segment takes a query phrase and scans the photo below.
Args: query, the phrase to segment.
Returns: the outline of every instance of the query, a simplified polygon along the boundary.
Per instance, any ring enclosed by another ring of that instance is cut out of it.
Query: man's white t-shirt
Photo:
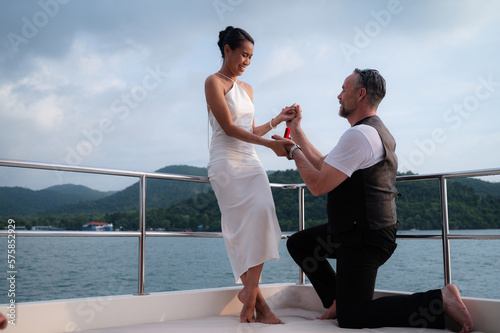
[[[382,141],[378,132],[374,127],[367,125],[361,124],[350,128],[342,135],[338,143],[325,158],[324,162],[337,169],[349,177],[357,170],[370,167],[381,161],[385,156],[385,150]]]

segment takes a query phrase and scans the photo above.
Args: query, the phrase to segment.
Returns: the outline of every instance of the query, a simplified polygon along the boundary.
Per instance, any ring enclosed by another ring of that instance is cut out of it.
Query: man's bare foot
[[[252,288],[245,286],[238,294],[238,299],[244,304],[240,313],[240,321],[243,323],[252,323],[256,322],[255,316],[254,312],[256,303],[257,296],[259,291],[258,287]]]
[[[473,328],[473,324],[472,319],[465,305],[461,299],[458,289],[455,285],[449,284],[441,289],[442,293],[444,309],[446,315],[459,324],[461,327],[460,333],[467,333],[471,332]]]
[[[322,320],[331,319],[335,319],[337,318],[336,305],[336,300],[334,300],[332,305],[324,314],[317,318],[317,319]]]

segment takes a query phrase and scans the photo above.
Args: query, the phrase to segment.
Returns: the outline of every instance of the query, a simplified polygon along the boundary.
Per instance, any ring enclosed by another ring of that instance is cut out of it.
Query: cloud
[[[271,79],[275,77],[283,74],[292,72],[306,65],[306,61],[302,59],[299,51],[295,45],[284,45],[276,47],[270,52],[268,56],[265,60],[263,71],[263,80]]]

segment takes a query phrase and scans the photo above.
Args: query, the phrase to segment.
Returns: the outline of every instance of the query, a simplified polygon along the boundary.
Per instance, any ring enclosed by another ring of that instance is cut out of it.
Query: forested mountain
[[[65,185],[40,191],[33,191],[17,188],[0,188],[1,207],[0,216],[0,228],[7,218],[15,218],[18,225],[50,225],[69,230],[79,230],[82,224],[92,221],[113,223],[115,227],[121,226],[125,230],[138,230],[138,222],[139,188],[137,183],[121,191],[113,194],[99,192],[73,185]],[[214,195],[209,184],[147,179],[147,214],[146,218],[147,228],[163,228],[167,230],[220,231],[220,212]],[[454,179],[448,181],[449,216],[451,229],[500,228],[500,184],[474,179]],[[402,196],[397,198],[398,215],[401,229],[440,229],[441,223],[439,192],[439,184],[437,180],[428,181],[398,182],[397,187]],[[298,225],[298,194],[296,190],[287,190],[272,188],[278,217],[283,231],[296,230]],[[307,226],[326,222],[326,195],[314,198],[306,188],[305,199],[305,213]],[[270,183],[302,183],[300,176],[296,170],[269,172]],[[156,172],[190,175],[206,176],[207,169],[187,166],[169,166]],[[43,192],[49,205],[31,192]],[[8,214],[4,213],[4,207],[17,208]],[[98,199],[89,199],[90,194],[106,196]],[[81,192],[80,199],[75,198],[77,192]],[[7,192],[8,203],[3,201]]]
[[[486,181],[482,181],[478,179],[470,178],[460,178],[462,179],[451,180],[459,182],[464,185],[471,187],[477,195],[484,196],[491,195],[495,197],[500,197],[500,183],[493,183]]]
[[[0,216],[27,216],[42,212],[52,208],[59,207],[63,205],[72,204],[84,201],[92,201],[107,197],[114,192],[103,192],[91,189],[80,185],[66,184],[53,186],[46,189],[36,191],[19,187],[0,187]]]
[[[498,188],[496,183],[490,183],[475,179],[452,179],[447,182],[448,205],[450,229],[485,229],[489,228],[500,229],[500,197],[498,192],[489,191],[490,189]],[[403,229],[441,229],[441,213],[439,191],[439,183],[436,179],[431,181],[407,182],[401,182],[397,184],[398,191],[403,195],[396,200],[398,211],[398,218]],[[482,193],[492,193],[490,194],[479,194],[475,191]]]
[[[0,188],[0,217],[15,216],[26,217],[36,215],[70,216],[79,215],[101,215],[106,213],[131,211],[139,209],[139,181],[121,191],[117,192],[101,192],[77,185],[60,185],[37,191],[17,187],[11,188]],[[210,186],[209,184],[172,181],[157,179],[148,179],[146,183],[147,208],[167,207],[188,198]],[[182,174],[200,176],[207,176],[206,168],[176,165],[165,167],[155,172],[161,173]]]
[[[483,188],[496,187],[496,183],[490,183],[475,179],[456,179],[448,181],[448,196],[450,229],[471,229],[500,228],[500,198],[499,193],[483,195],[476,194],[474,188]],[[431,181],[405,182],[397,182],[397,188],[401,195],[396,199],[400,229],[441,229],[441,218],[439,192],[439,184],[437,180]],[[162,210],[155,210],[150,212],[152,220],[148,221],[148,226],[154,228],[161,227],[169,229],[220,230],[219,222],[220,216],[215,197],[211,191],[204,193],[199,193],[195,198],[184,201]],[[273,196],[280,225],[283,231],[298,230],[298,194],[296,190],[285,190],[273,188]],[[306,226],[311,226],[322,223],[326,223],[326,195],[315,197],[306,188],[305,193],[305,212]],[[296,170],[276,171],[268,176],[271,183],[303,183]]]

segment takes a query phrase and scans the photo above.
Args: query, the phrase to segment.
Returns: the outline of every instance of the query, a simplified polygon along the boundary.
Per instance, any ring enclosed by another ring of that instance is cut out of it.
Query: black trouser
[[[373,300],[373,296],[378,268],[388,260],[396,248],[395,242],[397,226],[376,230],[355,230],[333,234],[327,233],[327,223],[298,232],[291,236],[287,242],[288,251],[297,264],[303,269],[319,296],[325,308],[330,307],[335,299],[339,326],[351,328],[404,327],[444,328],[444,311],[441,291],[439,289],[411,295],[393,296],[383,297]],[[337,258],[337,272],[335,272],[326,258]]]

